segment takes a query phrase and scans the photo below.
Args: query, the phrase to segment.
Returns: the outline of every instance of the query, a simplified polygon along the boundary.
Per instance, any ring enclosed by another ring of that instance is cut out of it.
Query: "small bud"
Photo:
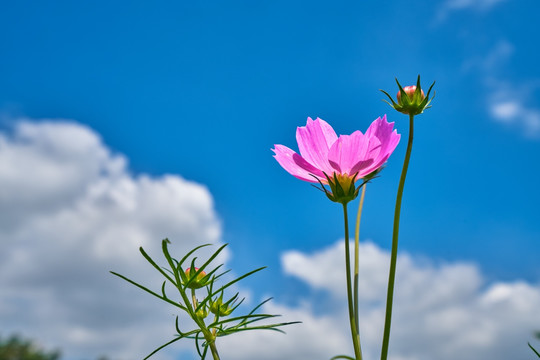
[[[221,296],[214,301],[210,301],[210,312],[211,312],[216,315],[223,316],[227,316],[231,314],[233,310],[232,306],[231,308],[226,302],[224,305],[223,301],[222,296]]]
[[[397,94],[397,102],[393,100],[389,94],[383,90],[381,90],[390,100],[392,102],[385,101],[396,110],[402,113],[412,115],[412,116],[420,114],[426,109],[430,107],[430,103],[434,97],[430,98],[430,94],[435,82],[430,87],[426,96],[421,88],[420,81],[420,76],[418,76],[417,85],[402,87],[397,79],[396,80],[399,90]]]
[[[187,287],[191,289],[196,289],[200,288],[204,286],[208,283],[208,277],[207,279],[206,274],[203,270],[197,275],[195,279],[191,280],[194,275],[195,277],[195,275],[199,269],[199,268],[195,267],[194,269],[189,268],[185,270],[186,279],[186,283],[189,282],[188,286]]]
[[[415,84],[411,86],[407,86],[403,88],[404,92],[407,94],[410,101],[413,101],[414,96],[416,88]],[[398,103],[401,103],[401,91],[398,91],[397,96]],[[426,99],[424,93],[422,89],[420,89],[421,99],[422,100]]]
[[[200,309],[196,312],[196,316],[201,319],[203,319],[207,317],[208,315],[208,310],[205,305],[204,307]]]

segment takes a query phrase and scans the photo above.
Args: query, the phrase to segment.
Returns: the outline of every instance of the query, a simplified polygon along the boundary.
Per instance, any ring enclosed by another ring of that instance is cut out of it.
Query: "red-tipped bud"
[[[430,98],[431,91],[435,83],[430,86],[426,96],[424,93],[420,84],[420,76],[418,76],[417,85],[402,87],[396,79],[399,90],[397,94],[397,102],[393,100],[391,96],[385,91],[381,90],[389,99],[391,103],[385,100],[388,104],[398,111],[405,114],[412,116],[420,114],[426,109],[430,107],[430,103],[433,97]]]
[[[192,281],[192,277],[198,272],[199,268],[195,267],[194,269],[188,268],[185,270],[186,280],[187,278],[186,283],[189,282],[188,286],[187,287],[191,289],[196,289],[200,288],[204,286],[208,283],[208,280],[204,271],[199,272],[199,274]]]
[[[416,86],[414,85],[410,85],[412,86],[407,86],[403,88],[404,91],[408,96],[411,102],[413,100],[414,94],[416,90]],[[425,97],[424,93],[422,89],[420,89],[420,99],[424,101]],[[401,101],[401,91],[398,91],[397,96],[398,103],[402,102]]]

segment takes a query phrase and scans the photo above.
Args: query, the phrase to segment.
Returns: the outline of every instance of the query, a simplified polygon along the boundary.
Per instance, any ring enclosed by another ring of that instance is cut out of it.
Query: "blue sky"
[[[291,250],[313,255],[343,238],[340,207],[328,201],[321,193],[286,173],[271,156],[274,143],[296,148],[295,127],[305,125],[306,117],[320,117],[331,123],[338,135],[366,129],[374,119],[386,113],[403,138],[381,176],[368,186],[361,236],[384,250],[390,247],[393,204],[406,143],[407,119],[383,102],[379,88],[395,94],[395,76],[403,85],[414,83],[419,73],[424,87],[436,80],[434,106],[416,119],[414,150],[404,196],[400,249],[424,263],[443,264],[458,262],[476,264],[486,283],[524,281],[528,284],[539,284],[540,225],[538,188],[540,144],[540,55],[536,45],[540,30],[537,24],[538,2],[522,0],[453,0],[418,3],[393,0],[388,2],[264,1],[182,1],[4,2],[0,16],[0,127],[6,138],[17,139],[15,127],[24,119],[32,123],[70,121],[89,127],[112,154],[121,154],[127,163],[125,172],[134,178],[143,175],[158,178],[168,173],[202,185],[209,191],[220,233],[214,240],[230,243],[228,266],[240,273],[265,264],[270,268],[246,283],[256,297],[271,293],[281,305],[295,306],[311,286],[283,269],[283,254]],[[155,230],[156,237],[174,237],[164,230]]]

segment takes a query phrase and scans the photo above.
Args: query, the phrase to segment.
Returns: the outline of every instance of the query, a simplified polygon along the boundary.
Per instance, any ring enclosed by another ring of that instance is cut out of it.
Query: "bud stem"
[[[191,289],[192,300],[194,309],[196,309],[198,305],[195,292],[195,289]]]
[[[414,130],[414,115],[409,113],[409,135],[407,148],[397,193],[394,218],[390,267],[389,276],[386,309],[384,331],[382,348],[381,353],[381,360],[387,360],[389,343],[392,311],[393,298],[395,278],[398,246],[399,226],[400,219],[401,205],[404,187],[406,177],[412,149]]]

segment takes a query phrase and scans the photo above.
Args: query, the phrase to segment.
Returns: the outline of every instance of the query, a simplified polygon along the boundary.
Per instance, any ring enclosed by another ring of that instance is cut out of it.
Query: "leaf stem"
[[[351,333],[356,360],[362,360],[361,348],[360,347],[359,335],[357,329],[355,309],[355,304],[353,303],[353,299],[351,281],[350,251],[349,239],[348,218],[347,205],[345,202],[343,205],[344,216],[345,238],[345,256],[346,270],[347,292],[349,315],[349,319],[350,323]]]
[[[383,341],[381,353],[381,360],[387,360],[389,343],[392,311],[394,288],[396,268],[398,245],[399,227],[401,207],[403,193],[405,181],[412,149],[414,130],[414,115],[409,114],[409,135],[407,148],[398,188],[396,200],[394,217],[392,241],[391,257],[390,266],[388,286],[386,308]]]

